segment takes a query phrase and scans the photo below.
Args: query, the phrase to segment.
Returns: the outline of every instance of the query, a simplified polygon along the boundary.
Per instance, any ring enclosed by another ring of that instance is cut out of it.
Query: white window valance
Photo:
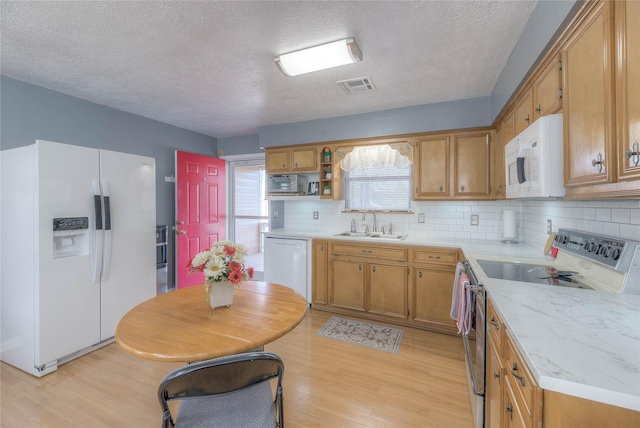
[[[391,166],[402,169],[410,168],[412,160],[387,144],[370,146],[356,147],[350,152],[346,154],[340,164],[341,169],[348,171],[355,169],[362,170],[378,169],[383,170]]]

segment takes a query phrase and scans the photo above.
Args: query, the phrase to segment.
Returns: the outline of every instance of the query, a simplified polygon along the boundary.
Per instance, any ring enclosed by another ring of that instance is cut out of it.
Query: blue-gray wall
[[[584,1],[579,0],[541,1],[537,3],[500,76],[491,95],[491,121],[496,118],[520,84],[525,79],[540,56],[546,52],[548,46],[554,43],[562,30],[573,17]]]
[[[216,156],[218,142],[214,138],[70,96],[0,75],[0,149],[4,150],[34,144],[37,139],[148,156],[156,159],[156,187],[157,223],[171,225],[175,223],[174,183],[164,181],[165,176],[175,176],[174,157],[177,150],[212,156]],[[174,254],[173,234],[169,234],[169,260],[173,260]],[[170,262],[169,283],[173,285],[173,266]]]

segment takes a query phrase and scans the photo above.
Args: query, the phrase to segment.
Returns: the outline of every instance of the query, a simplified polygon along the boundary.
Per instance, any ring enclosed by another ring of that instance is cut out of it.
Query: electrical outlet
[[[418,223],[424,223],[425,221],[425,214],[423,213],[418,213]]]
[[[471,214],[470,219],[470,224],[473,225],[479,225],[479,215],[477,214]]]
[[[552,232],[552,221],[551,219],[547,219],[547,234],[551,234]]]
[[[317,211],[313,211],[313,219],[316,220],[319,218],[319,212]]]

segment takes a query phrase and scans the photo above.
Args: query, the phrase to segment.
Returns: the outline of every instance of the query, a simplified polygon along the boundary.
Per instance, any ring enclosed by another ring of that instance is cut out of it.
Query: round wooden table
[[[193,286],[159,295],[136,306],[121,319],[117,327],[115,337],[119,346],[135,356],[158,361],[194,362],[247,351],[266,344],[282,336],[297,326],[307,314],[307,303],[304,297],[290,288],[277,284],[247,280],[235,289],[233,305],[211,310],[202,286]]]

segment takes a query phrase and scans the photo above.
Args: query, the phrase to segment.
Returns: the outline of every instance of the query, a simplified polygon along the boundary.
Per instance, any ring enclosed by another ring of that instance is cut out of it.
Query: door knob
[[[183,230],[182,230],[175,232],[179,235],[183,235],[187,233]]]

